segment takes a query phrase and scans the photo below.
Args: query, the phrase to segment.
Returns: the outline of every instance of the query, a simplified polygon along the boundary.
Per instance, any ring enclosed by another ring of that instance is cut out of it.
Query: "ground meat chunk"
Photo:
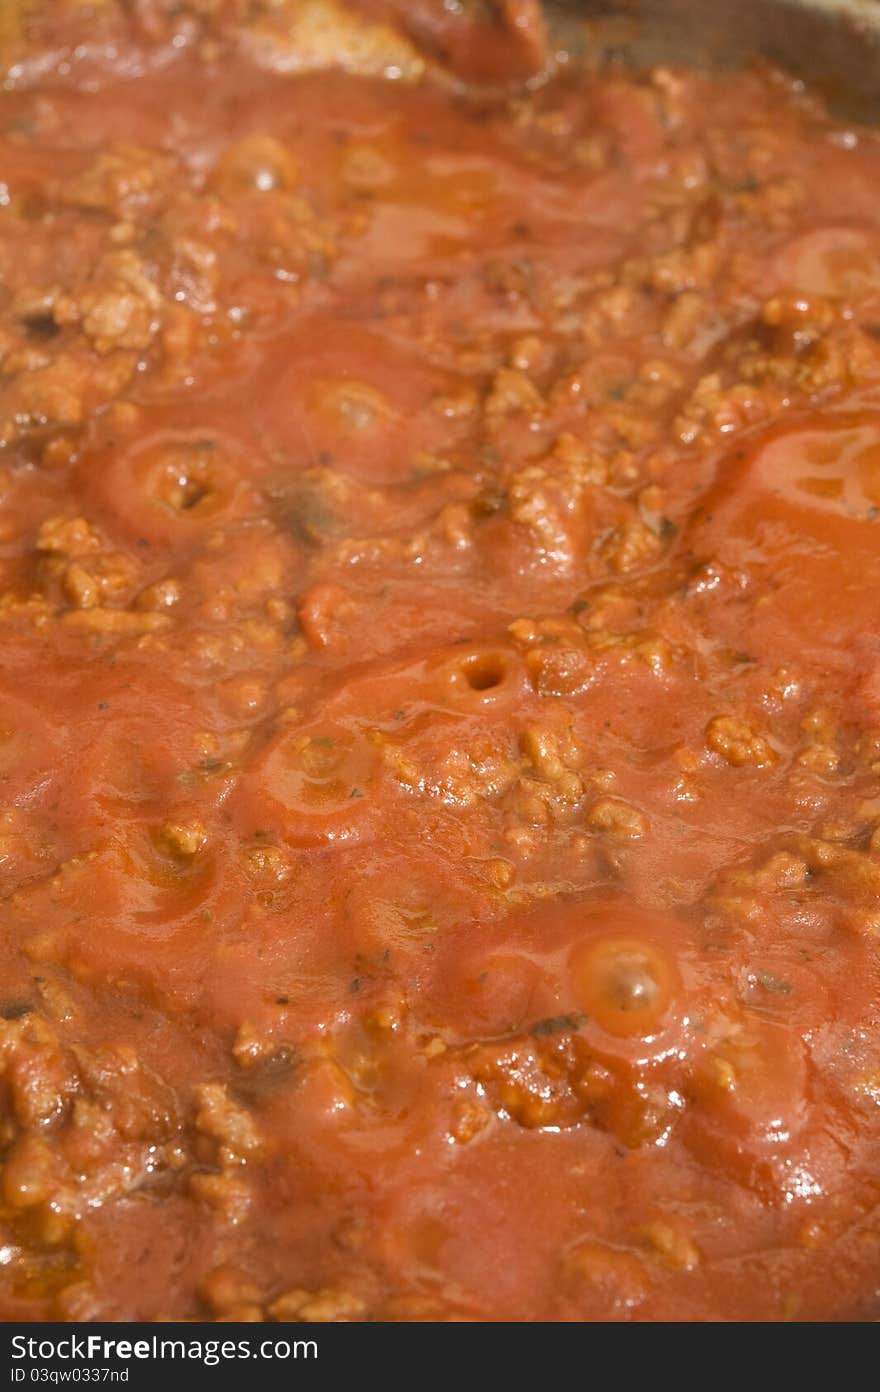
[[[764,736],[756,733],[748,722],[736,716],[716,716],[707,726],[706,737],[708,748],[735,767],[753,766],[760,768],[776,763],[778,757],[775,751]]]
[[[155,284],[146,272],[144,264],[130,250],[107,254],[97,266],[94,277],[75,297],[62,296],[56,301],[54,311],[56,322],[62,325],[79,323],[89,341],[99,353],[106,354],[117,349],[144,350],[151,345],[161,325],[162,298]]]

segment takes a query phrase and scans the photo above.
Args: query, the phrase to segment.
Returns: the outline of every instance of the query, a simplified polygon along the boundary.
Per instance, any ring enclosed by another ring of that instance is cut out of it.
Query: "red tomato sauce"
[[[472,8],[376,3],[287,5],[247,20],[239,6],[34,6],[0,31],[6,78],[0,136],[0,1307],[4,1319],[507,1320],[848,1320],[880,1317],[880,136],[836,123],[816,98],[777,72],[588,71],[550,54],[532,0]]]

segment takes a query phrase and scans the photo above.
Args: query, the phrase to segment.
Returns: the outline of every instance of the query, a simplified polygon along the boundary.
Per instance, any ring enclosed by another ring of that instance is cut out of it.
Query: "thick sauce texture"
[[[592,72],[548,55],[533,4],[318,6],[53,4],[4,13],[0,164],[0,1312],[6,1319],[531,1320],[872,1319],[880,1310],[880,137],[836,124],[815,97],[776,73]]]

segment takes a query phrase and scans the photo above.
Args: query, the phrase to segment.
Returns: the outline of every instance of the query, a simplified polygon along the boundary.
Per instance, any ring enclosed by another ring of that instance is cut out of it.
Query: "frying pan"
[[[835,112],[848,120],[880,121],[880,0],[548,0],[545,5],[554,42],[591,64],[617,60],[643,65],[661,63],[718,67],[732,66],[759,55],[822,90]]]

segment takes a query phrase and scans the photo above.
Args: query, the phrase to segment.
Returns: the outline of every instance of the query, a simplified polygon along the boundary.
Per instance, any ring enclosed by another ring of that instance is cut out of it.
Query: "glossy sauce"
[[[0,1223],[0,1312],[8,1319],[751,1320],[876,1318],[880,1312],[880,626],[880,138],[837,126],[816,100],[777,74],[588,73],[547,53],[536,6],[515,0],[472,17],[466,5],[295,6],[245,26],[236,12],[106,8],[96,20],[50,5],[4,35],[8,77],[0,128]]]

